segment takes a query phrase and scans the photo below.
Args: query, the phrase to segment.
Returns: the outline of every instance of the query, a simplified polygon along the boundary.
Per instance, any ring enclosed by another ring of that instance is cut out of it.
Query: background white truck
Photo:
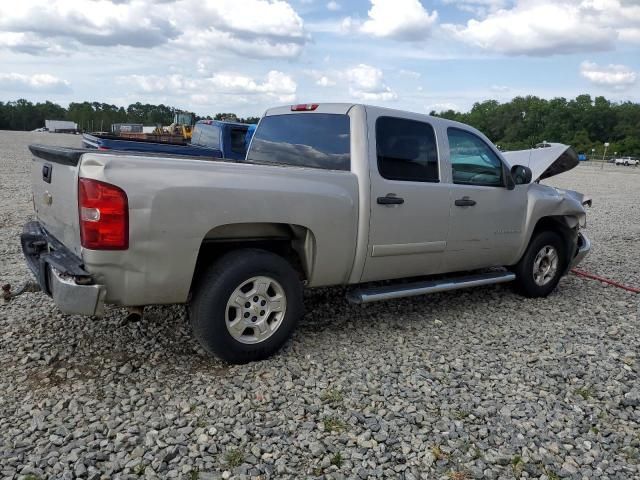
[[[22,241],[24,253],[41,286],[64,312],[99,316],[105,304],[138,307],[150,304],[187,303],[195,335],[206,350],[230,361],[239,363],[264,358],[277,350],[290,335],[303,310],[302,286],[352,285],[348,298],[357,303],[511,281],[527,296],[545,296],[553,290],[564,273],[586,255],[591,245],[579,229],[585,218],[583,195],[538,184],[538,180],[571,169],[579,162],[573,150],[563,145],[502,155],[481,133],[468,126],[419,114],[353,104],[310,104],[275,108],[266,112],[256,131],[245,159],[238,161],[32,146],[34,203],[37,219],[25,225]]]
[[[639,160],[631,158],[632,157],[623,157],[621,158],[616,158],[614,162],[616,166],[617,165],[632,166],[637,166],[640,162]]]

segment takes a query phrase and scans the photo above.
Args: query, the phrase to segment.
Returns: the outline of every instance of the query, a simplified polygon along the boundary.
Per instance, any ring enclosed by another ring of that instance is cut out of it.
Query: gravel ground
[[[527,300],[500,286],[359,306],[346,304],[342,289],[323,289],[306,294],[307,314],[295,335],[280,354],[269,360],[244,366],[230,366],[204,356],[193,341],[181,307],[150,307],[142,322],[123,324],[124,311],[114,308],[101,320],[59,314],[50,299],[40,293],[26,293],[0,309],[0,478],[189,478],[416,478],[433,479],[588,478],[621,479],[640,478],[640,336],[637,295],[571,275],[546,299]],[[594,249],[581,268],[640,287],[640,169],[608,166],[604,169],[582,165],[552,182],[593,195],[588,230]],[[18,284],[30,278],[17,244],[21,226],[31,213],[27,143],[38,142],[78,145],[77,136],[0,132],[0,283]]]

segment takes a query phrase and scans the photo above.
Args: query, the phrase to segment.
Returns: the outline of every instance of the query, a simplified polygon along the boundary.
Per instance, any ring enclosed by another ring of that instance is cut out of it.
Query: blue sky
[[[168,104],[206,114],[231,111],[243,116],[261,114],[267,107],[284,103],[341,101],[367,103],[422,112],[452,108],[466,111],[476,101],[492,98],[505,102],[517,95],[533,94],[547,98],[588,93],[620,101],[640,101],[640,0],[169,0],[26,0],[0,3],[0,102],[22,97],[36,101],[48,99],[65,105],[73,101],[89,100],[126,105],[136,101]]]

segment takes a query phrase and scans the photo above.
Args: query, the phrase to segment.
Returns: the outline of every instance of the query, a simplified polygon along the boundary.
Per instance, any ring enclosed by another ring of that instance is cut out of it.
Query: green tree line
[[[601,96],[593,98],[585,94],[568,101],[566,98],[543,99],[535,96],[517,97],[506,103],[489,100],[475,103],[469,112],[462,113],[451,110],[439,113],[431,112],[431,114],[472,125],[484,133],[497,145],[504,150],[527,149],[543,141],[564,143],[573,146],[576,151],[601,158],[604,152],[604,142],[611,143],[607,151],[609,156],[617,152],[618,156],[640,156],[640,104],[630,102],[618,103],[612,102]]]
[[[16,101],[0,102],[0,130],[32,130],[45,126],[45,120],[68,120],[77,123],[80,130],[87,131],[110,131],[112,123],[138,123],[151,126],[160,124],[165,125],[171,124],[175,113],[180,110],[170,106],[163,105],[143,104],[138,102],[125,107],[96,102],[71,103],[65,108],[49,101],[42,103],[33,103],[23,98]],[[232,114],[215,114],[216,119],[235,117],[239,121],[245,123],[257,123],[258,117],[239,118]],[[196,120],[214,118],[210,116],[203,117],[195,116]]]
[[[615,103],[601,96],[580,95],[574,99],[556,98],[548,100],[534,96],[518,97],[506,103],[490,100],[475,103],[469,112],[463,113],[451,110],[432,114],[472,125],[484,133],[495,143],[505,150],[529,148],[543,141],[571,144],[577,151],[590,155],[594,150],[596,156],[602,155],[605,142],[611,143],[607,152],[621,155],[640,156],[640,104],[631,102]],[[96,102],[72,103],[66,108],[51,102],[35,103],[23,99],[0,104],[0,130],[31,130],[44,126],[44,119],[70,120],[76,122],[81,130],[109,131],[112,123],[141,123],[145,125],[170,124],[177,109],[170,106],[135,103],[125,107]],[[212,116],[195,118],[235,119],[247,123],[257,123],[258,117],[239,118],[232,113],[218,113]]]

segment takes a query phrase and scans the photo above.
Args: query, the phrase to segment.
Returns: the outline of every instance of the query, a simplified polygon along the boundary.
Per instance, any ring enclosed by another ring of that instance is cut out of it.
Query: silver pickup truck
[[[520,292],[529,297],[547,296],[565,273],[588,253],[591,244],[579,230],[586,220],[583,195],[539,184],[540,180],[575,167],[579,161],[571,148],[563,145],[503,154],[481,133],[466,125],[424,115],[356,104],[306,104],[269,109],[261,120],[243,161],[33,146],[33,198],[37,220],[26,224],[21,238],[24,254],[43,291],[51,295],[62,312],[100,316],[106,303],[137,308],[152,304],[187,304],[195,336],[207,351],[233,363],[263,359],[281,348],[303,313],[302,287],[349,285],[348,300],[358,303],[513,281]]]

